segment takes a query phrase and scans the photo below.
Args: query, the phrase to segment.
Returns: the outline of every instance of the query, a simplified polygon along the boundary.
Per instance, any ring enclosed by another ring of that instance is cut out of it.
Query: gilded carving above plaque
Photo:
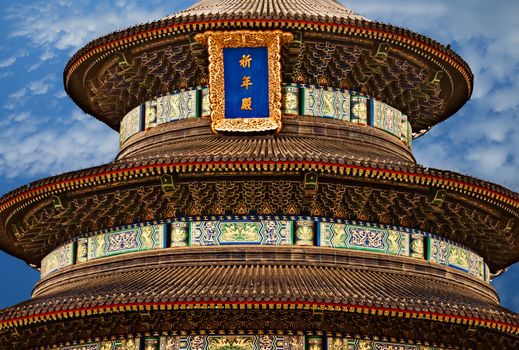
[[[209,56],[209,78],[212,128],[214,132],[258,132],[272,130],[280,131],[282,126],[282,86],[280,54],[281,46],[293,40],[293,35],[279,31],[228,31],[222,32],[209,31],[196,35],[196,40],[202,44],[208,46]]]

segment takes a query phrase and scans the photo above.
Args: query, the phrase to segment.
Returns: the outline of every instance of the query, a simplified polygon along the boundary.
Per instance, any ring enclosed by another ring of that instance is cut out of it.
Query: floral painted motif
[[[281,221],[263,220],[261,221],[208,221],[192,222],[189,229],[192,245],[214,245],[237,244],[263,244],[268,245],[291,244],[292,221]]]
[[[326,247],[341,248],[361,250],[365,250],[396,255],[409,256],[410,233],[382,228],[346,224],[328,223],[319,223],[318,229],[320,240],[319,244]]]
[[[368,109],[368,98],[364,96],[351,95],[351,122],[362,124],[368,124],[368,117],[367,113]]]
[[[283,95],[282,108],[283,114],[288,115],[299,115],[299,86],[283,86]]]
[[[296,221],[296,245],[305,246],[310,246],[314,245],[314,223],[311,221]]]
[[[186,246],[187,245],[188,235],[188,224],[184,222],[177,222],[172,224],[171,231],[171,246],[174,247]]]
[[[137,237],[140,231],[136,230],[133,230],[131,231],[126,231],[119,233],[108,235],[107,236],[108,243],[107,248],[107,253],[119,252],[120,251],[135,249],[138,247]]]
[[[255,350],[254,342],[255,338],[254,336],[211,336],[208,340],[208,350]]]
[[[350,228],[351,237],[348,243],[352,246],[371,248],[378,249],[383,249],[384,247],[383,238],[384,240],[384,233],[383,231],[364,229],[366,228]]]

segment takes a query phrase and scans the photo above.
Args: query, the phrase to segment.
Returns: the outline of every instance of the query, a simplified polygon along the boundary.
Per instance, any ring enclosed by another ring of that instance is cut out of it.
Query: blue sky
[[[109,162],[114,159],[118,146],[118,136],[114,131],[79,110],[64,93],[62,79],[63,68],[71,55],[89,41],[101,35],[139,23],[161,18],[193,3],[193,1],[149,1],[119,0],[108,2],[81,0],[12,1],[1,0],[0,15],[2,23],[0,29],[0,194],[34,180],[64,172]],[[519,11],[519,1],[451,0],[344,0],[347,6],[368,18],[408,28],[431,37],[445,44],[450,44],[470,65],[475,75],[475,89],[472,100],[452,118],[433,129],[429,134],[415,142],[415,154],[419,163],[432,167],[452,170],[482,178],[504,185],[515,191],[519,191],[519,33],[516,16]],[[29,298],[32,287],[38,279],[39,274],[17,259],[0,252],[0,309]],[[519,265],[515,264],[504,276],[493,281],[504,305],[519,313]]]

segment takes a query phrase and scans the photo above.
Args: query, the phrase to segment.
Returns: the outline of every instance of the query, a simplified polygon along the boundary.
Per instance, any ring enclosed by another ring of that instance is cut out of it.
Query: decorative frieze
[[[164,96],[157,99],[157,104],[156,121],[157,125],[190,118],[196,118],[197,116],[198,90],[188,90],[187,91],[183,91]]]
[[[58,350],[136,350],[140,349],[149,350],[265,350],[383,350],[444,350],[444,348],[410,343],[403,343],[366,339],[338,337],[331,336],[297,335],[247,334],[233,335],[196,335],[182,336],[178,335],[149,337],[145,338],[133,338],[121,340],[112,340],[80,345],[62,347]]]
[[[93,343],[79,345],[60,347],[59,350],[140,350],[141,338],[131,338],[129,339],[115,340],[111,340]],[[149,350],[146,347],[145,350]]]
[[[383,228],[371,227],[360,225],[354,225],[322,222],[318,224],[319,245],[324,247],[339,248],[358,250],[365,250],[380,253],[405,256],[418,255],[418,252],[410,252],[410,234],[406,232]]]
[[[302,114],[306,116],[313,116],[329,118],[347,121],[350,122],[350,96],[349,92],[344,92],[339,90],[316,88],[302,88],[303,103]]]
[[[41,274],[46,275],[53,272],[74,264],[74,243],[70,243],[63,245],[53,251],[42,260],[41,267]]]
[[[407,116],[404,122],[404,115],[398,110],[386,104],[379,101],[373,99],[373,126],[380,129],[388,132],[400,138],[402,137],[403,124],[405,123],[407,129]]]
[[[190,243],[194,246],[220,245],[239,244],[283,245],[293,244],[292,239],[293,223],[290,221],[201,221],[190,223],[189,231],[189,235],[191,239]]]
[[[294,84],[287,84],[282,86],[282,114],[288,116],[309,116],[334,119],[371,126],[388,132],[395,136],[410,147],[412,142],[412,132],[408,117],[398,110],[382,102],[356,92],[346,90]],[[121,145],[134,134],[161,124],[192,118],[209,118],[212,113],[208,87],[204,86],[185,90],[176,91],[149,101],[131,111],[121,122]]]
[[[468,273],[482,280],[488,280],[487,273],[487,269],[482,258],[473,252],[470,251],[453,243],[431,235],[428,239],[428,261],[455,268]]]
[[[166,245],[165,241],[166,231],[165,225],[150,225],[114,231],[109,233],[95,236],[88,239],[88,260],[111,256],[126,253],[164,248]]]
[[[128,140],[132,136],[136,134],[141,131],[142,131],[141,127],[142,121],[142,109],[140,105],[129,112],[122,120],[120,126],[120,143],[122,144]]]
[[[191,246],[241,245],[282,245],[315,246],[339,249],[364,250],[376,253],[402,256],[425,260],[455,268],[468,273],[482,280],[489,281],[490,275],[488,268],[481,257],[453,242],[442,240],[426,232],[412,229],[371,223],[349,221],[338,219],[334,220],[316,217],[284,216],[209,216],[169,219],[152,223],[105,230],[91,236],[79,238],[74,242],[58,247],[43,259],[41,273],[42,277],[68,266],[115,255],[158,249]]]

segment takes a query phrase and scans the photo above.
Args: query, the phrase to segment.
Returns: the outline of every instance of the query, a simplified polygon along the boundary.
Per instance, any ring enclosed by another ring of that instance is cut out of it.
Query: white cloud
[[[66,119],[72,122],[65,125],[59,123],[60,118],[37,115],[24,111],[8,117],[12,122],[0,129],[0,138],[4,140],[0,145],[0,176],[5,178],[45,176],[61,173],[104,163],[111,161],[117,152],[118,144],[117,134],[93,118],[83,118],[81,112],[74,111],[71,117]]]
[[[10,66],[14,64],[17,60],[17,58],[15,57],[11,57],[1,60],[0,61],[0,68],[5,68]]]
[[[41,2],[31,5],[14,5],[6,8],[7,17],[11,22],[18,24],[9,30],[9,38],[25,38],[30,40],[34,47],[47,47],[41,58],[43,60],[53,58],[56,54],[55,49],[61,50],[78,49],[89,41],[114,31],[138,24],[159,19],[188,5],[194,1],[186,1],[168,2],[160,5],[150,6],[143,6],[135,0],[129,1],[118,1],[114,5],[101,2],[92,7],[88,2],[73,2],[69,1],[53,2]]]
[[[32,72],[36,70],[41,67],[42,63],[43,62],[37,62],[39,63],[35,63],[29,66],[28,71],[28,72]]]
[[[36,81],[32,82],[28,84],[28,88],[31,92],[32,94],[37,95],[41,95],[45,94],[49,91],[50,85],[50,84],[46,82],[46,79],[42,79],[44,80]]]
[[[27,88],[23,88],[11,93],[8,97],[10,98],[8,99],[13,99],[18,100],[24,97],[27,93]]]
[[[56,57],[56,54],[47,48],[46,48],[44,52],[41,54],[40,59],[41,61],[45,61],[50,60]]]

